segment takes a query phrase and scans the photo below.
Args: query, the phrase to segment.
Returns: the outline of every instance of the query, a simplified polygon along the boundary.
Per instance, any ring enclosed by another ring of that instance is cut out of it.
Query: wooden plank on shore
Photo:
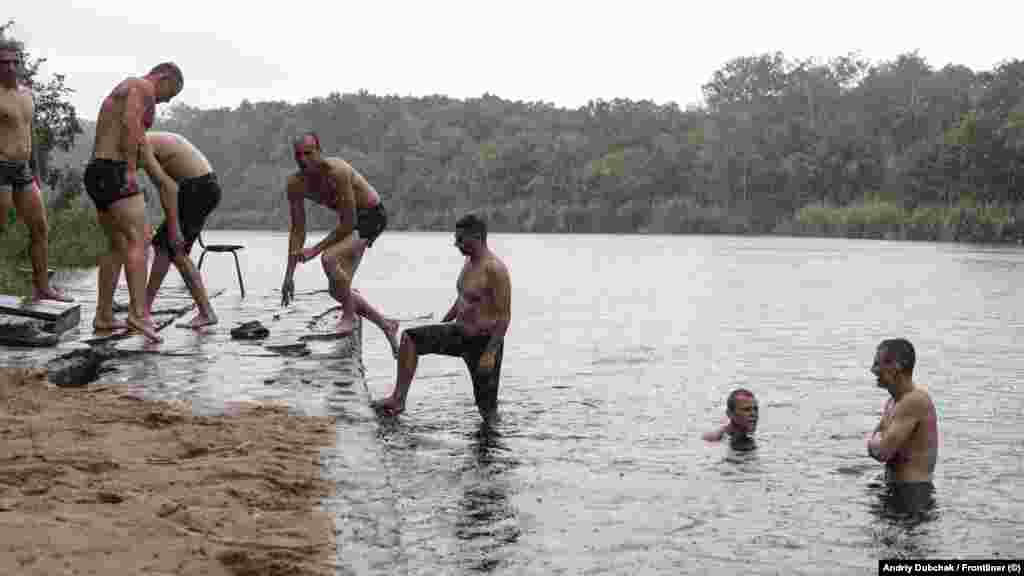
[[[31,299],[7,295],[0,295],[0,313],[17,316],[36,318],[52,324],[53,333],[60,334],[80,324],[81,305],[77,303],[70,303],[46,300],[42,301],[32,301]]]

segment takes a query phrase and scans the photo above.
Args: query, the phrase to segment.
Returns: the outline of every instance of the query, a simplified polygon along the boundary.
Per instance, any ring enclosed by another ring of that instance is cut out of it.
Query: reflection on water
[[[516,510],[509,502],[509,493],[512,474],[519,463],[502,440],[499,430],[482,423],[471,441],[467,451],[461,477],[462,495],[458,502],[458,514],[455,523],[455,535],[460,540],[459,555],[464,567],[474,572],[491,572],[500,566],[504,557],[502,552],[505,547],[516,542],[520,535]]]

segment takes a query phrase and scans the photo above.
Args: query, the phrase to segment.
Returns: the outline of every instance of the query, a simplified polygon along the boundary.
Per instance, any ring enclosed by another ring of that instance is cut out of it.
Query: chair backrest
[[[205,249],[206,247],[203,241],[201,231],[200,233],[197,237],[198,244],[199,244],[201,248]]]

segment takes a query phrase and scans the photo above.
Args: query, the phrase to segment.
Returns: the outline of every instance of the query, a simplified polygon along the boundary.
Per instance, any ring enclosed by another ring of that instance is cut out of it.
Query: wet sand
[[[285,407],[262,404],[238,404],[222,416],[195,416],[187,404],[143,400],[120,386],[96,384],[78,388],[58,388],[47,381],[45,370],[0,368],[0,574],[39,575],[79,574],[128,575],[334,575],[335,557],[334,522],[320,506],[332,488],[321,474],[320,451],[335,443],[332,419],[292,415]]]

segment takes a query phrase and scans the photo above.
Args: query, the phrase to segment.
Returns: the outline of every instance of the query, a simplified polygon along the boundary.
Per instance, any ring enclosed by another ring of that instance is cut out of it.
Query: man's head
[[[158,103],[166,103],[179,94],[183,88],[184,82],[183,75],[181,70],[174,62],[165,62],[159,64],[151,69],[147,76],[155,82],[155,98]]]
[[[477,252],[481,247],[485,246],[487,234],[486,223],[480,218],[472,213],[461,218],[456,222],[455,233],[455,246],[465,255],[471,255]]]
[[[304,172],[314,170],[321,160],[322,150],[318,135],[314,132],[310,131],[299,136],[293,140],[293,150],[294,158],[300,170]]]
[[[877,348],[873,364],[870,371],[877,377],[877,386],[888,389],[892,389],[902,381],[911,379],[916,360],[915,350],[910,342],[905,339],[900,338],[883,340]]]
[[[0,37],[0,82],[9,87],[16,85],[18,75],[21,65],[21,58],[23,47],[20,42],[10,39]]]
[[[727,398],[727,415],[732,423],[733,427],[747,435],[753,434],[756,429],[758,418],[758,403],[753,393],[749,390],[740,388],[732,391]]]

